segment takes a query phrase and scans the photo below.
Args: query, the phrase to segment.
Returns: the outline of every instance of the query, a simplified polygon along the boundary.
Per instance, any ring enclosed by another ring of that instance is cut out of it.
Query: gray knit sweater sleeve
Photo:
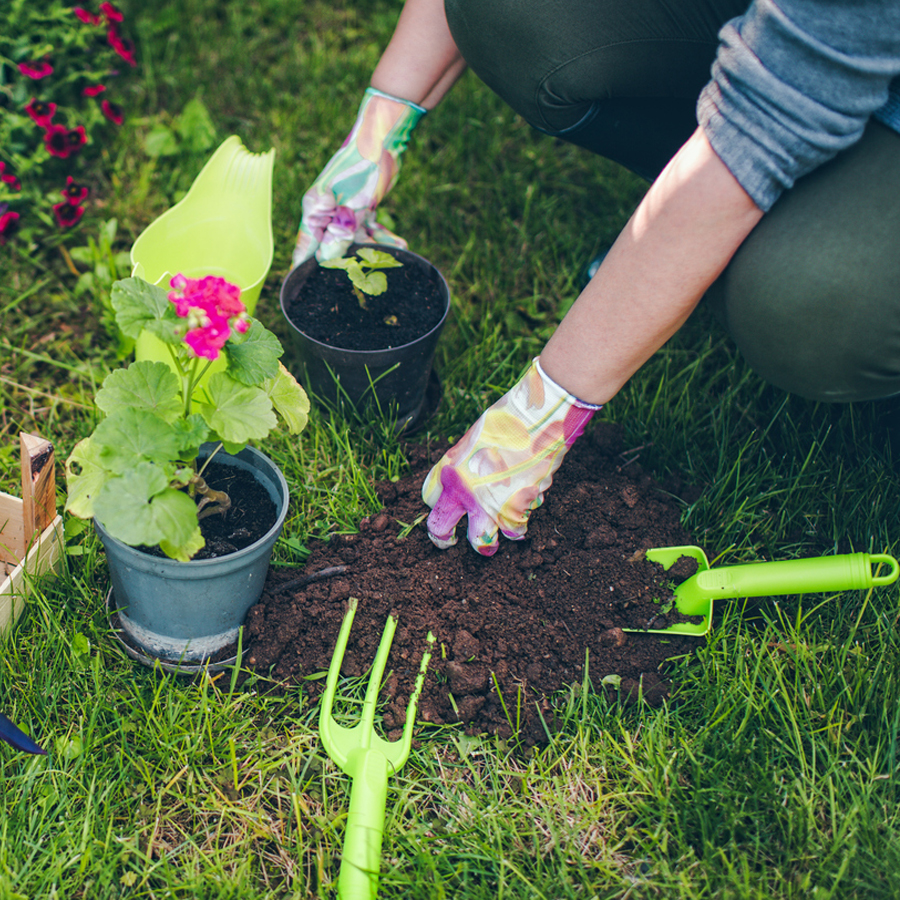
[[[798,179],[858,140],[873,113],[890,109],[889,88],[891,80],[900,74],[900,3],[895,0],[755,0],[744,15],[726,23],[719,34],[720,45],[709,82],[700,95],[697,106],[698,120],[713,148],[755,203],[765,212]]]

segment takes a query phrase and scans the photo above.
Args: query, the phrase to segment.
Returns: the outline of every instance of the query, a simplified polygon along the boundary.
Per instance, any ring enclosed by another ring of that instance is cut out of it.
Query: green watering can
[[[859,553],[781,561],[754,563],[712,569],[703,550],[695,545],[648,549],[646,558],[668,569],[683,557],[695,558],[699,571],[675,588],[675,607],[682,615],[703,617],[700,623],[679,623],[660,629],[622,629],[628,631],[703,636],[710,630],[714,600],[864,589],[895,583],[900,573],[897,560],[886,554]],[[888,566],[887,574],[873,575],[873,566]]]
[[[338,881],[338,900],[373,900],[377,895],[389,775],[398,772],[409,756],[418,700],[431,654],[430,649],[424,653],[409,703],[402,738],[390,743],[375,733],[373,725],[378,694],[397,623],[393,615],[388,618],[373,664],[359,722],[352,728],[341,727],[333,720],[332,711],[341,665],[358,603],[355,598],[351,598],[338,637],[328,674],[319,719],[320,738],[330,757],[352,780],[349,809]],[[427,639],[430,646],[435,640],[430,632]]]
[[[272,229],[272,178],[275,152],[274,148],[263,154],[250,153],[235,134],[223,142],[199,173],[185,197],[155,220],[138,237],[131,250],[132,275],[166,288],[175,273],[195,278],[211,275],[222,277],[241,288],[241,298],[249,313],[253,314],[264,281],[272,264],[274,249]],[[137,339],[135,359],[171,362],[164,344],[152,334],[144,333]],[[217,361],[210,371],[225,364]]]

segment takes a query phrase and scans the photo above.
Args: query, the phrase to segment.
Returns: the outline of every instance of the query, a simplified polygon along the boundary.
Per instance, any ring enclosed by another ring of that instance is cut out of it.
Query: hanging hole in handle
[[[896,581],[900,572],[900,566],[895,558],[886,554],[875,554],[870,556],[870,564],[873,568],[876,564],[882,563],[890,567],[890,571],[885,575],[873,576],[872,581],[873,585],[878,586],[889,585]]]

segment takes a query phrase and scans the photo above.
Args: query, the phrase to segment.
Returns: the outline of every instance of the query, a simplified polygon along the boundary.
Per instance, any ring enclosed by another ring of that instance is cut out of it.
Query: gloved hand
[[[522,379],[498,401],[494,403],[430,471],[423,485],[422,498],[432,509],[427,521],[428,534],[437,547],[445,549],[456,543],[455,526],[464,514],[468,514],[468,541],[480,554],[492,556],[498,548],[498,530],[511,539],[522,539],[526,533],[529,516],[541,503],[563,458],[599,406],[586,403],[569,394],[547,376],[536,358]]]
[[[352,242],[376,242],[406,248],[406,242],[378,224],[375,218],[375,208],[396,181],[400,167],[400,159],[413,129],[426,111],[422,106],[387,95],[370,87],[366,91],[354,126],[342,145],[304,196],[302,202],[302,216],[292,260],[292,268],[314,255],[321,260],[341,257]]]

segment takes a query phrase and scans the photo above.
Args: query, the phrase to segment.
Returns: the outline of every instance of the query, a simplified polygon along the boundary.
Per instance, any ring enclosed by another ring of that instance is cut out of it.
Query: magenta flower
[[[13,191],[17,192],[21,190],[21,183],[15,175],[5,172],[6,166],[6,162],[0,162],[0,182],[7,185]]]
[[[44,143],[49,153],[53,156],[60,158],[67,158],[70,154],[71,150],[68,138],[68,129],[61,125],[51,125],[46,127],[44,138]]]
[[[213,360],[217,358],[232,332],[245,333],[249,327],[249,321],[244,304],[240,299],[240,288],[220,277],[209,276],[199,279],[192,279],[179,274],[172,278],[168,298],[174,304],[177,316],[187,320],[187,329],[184,340],[195,356]]]
[[[52,74],[54,68],[45,60],[40,61],[35,61],[20,63],[18,67],[21,74],[34,80],[40,80]]]
[[[97,84],[99,85],[88,86],[83,89],[82,94],[88,97],[94,97],[105,91],[106,87],[102,84]]]
[[[77,206],[84,202],[87,198],[90,190],[87,186],[77,183],[72,176],[67,176],[66,186],[61,192],[63,196],[69,204]]]
[[[20,216],[18,212],[4,211],[0,216],[0,245],[4,244],[15,234],[18,229]]]
[[[63,228],[68,228],[74,226],[84,214],[84,207],[80,206],[76,206],[66,201],[53,205],[53,210],[58,225]]]
[[[87,143],[87,136],[84,126],[79,126],[74,129],[67,130],[67,139],[71,153],[77,152],[83,146]]]
[[[135,49],[134,45],[131,41],[122,38],[116,25],[114,25],[107,30],[107,38],[110,45],[115,52],[126,62],[133,67],[137,65],[135,57]]]
[[[102,20],[101,16],[90,12],[82,7],[75,7],[73,10],[74,13],[83,23],[95,26],[100,24]]]
[[[107,2],[102,2],[99,7],[102,15],[106,18],[107,22],[121,23],[124,17],[121,11],[111,3]]]
[[[118,105],[104,99],[101,103],[101,110],[104,116],[115,124],[120,126],[124,120],[122,108]]]
[[[49,127],[57,108],[57,104],[50,102],[45,102],[32,98],[30,102],[25,106],[25,111],[33,120],[37,125],[45,129]]]

